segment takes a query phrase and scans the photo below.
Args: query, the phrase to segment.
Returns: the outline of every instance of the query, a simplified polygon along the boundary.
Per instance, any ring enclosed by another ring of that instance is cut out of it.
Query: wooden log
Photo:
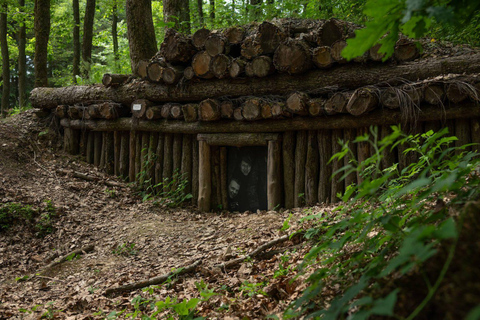
[[[147,109],[145,115],[146,119],[150,120],[154,120],[162,118],[161,112],[162,106],[152,106]]]
[[[234,111],[233,116],[236,121],[242,121],[244,120],[242,112],[242,107],[238,107],[234,109]]]
[[[68,117],[68,106],[64,105],[58,105],[55,110],[55,116],[60,119]]]
[[[191,80],[196,76],[192,66],[189,66],[184,69],[184,78],[188,80]]]
[[[189,91],[181,88],[170,88],[160,85],[136,81],[124,85],[114,90],[100,86],[74,86],[59,88],[51,88],[37,87],[32,92],[30,98],[33,107],[44,109],[56,108],[59,104],[72,105],[88,100],[111,100],[129,106],[139,95],[154,102],[176,102],[201,100],[206,96],[213,97],[279,94],[277,92],[290,92],[292,87],[299,91],[307,91],[333,85],[346,88],[354,88],[384,82],[395,85],[398,78],[410,81],[436,76],[440,74],[457,73],[471,74],[480,72],[480,53],[467,55],[418,61],[407,64],[401,64],[394,66],[386,66],[382,64],[376,64],[369,66],[347,64],[339,66],[332,73],[321,70],[312,70],[307,74],[291,77],[284,74],[275,74],[265,78],[254,78],[235,81],[235,85],[224,80],[200,81],[189,84]]]
[[[224,54],[219,54],[217,55],[212,57],[209,68],[211,74],[212,73],[216,78],[221,79],[226,78],[229,74],[230,57]]]
[[[228,175],[227,164],[227,148],[225,147],[220,147],[220,183],[219,183],[221,195],[220,203],[221,205],[223,210],[227,210],[228,208],[228,186],[227,179]]]
[[[173,177],[173,134],[165,134],[164,141],[164,145],[163,166],[163,170],[162,181],[167,183],[170,182]],[[167,188],[164,184],[164,188],[163,189],[165,193],[171,189]]]
[[[177,103],[173,103],[171,104],[170,113],[170,118],[171,118],[175,120],[181,120],[185,117],[183,117],[182,105]]]
[[[128,160],[129,166],[128,177],[129,182],[134,182],[136,177],[135,168],[136,167],[135,163],[136,157],[135,158],[137,135],[137,131],[132,129],[130,132],[129,139],[129,162]]]
[[[102,132],[102,149],[101,149],[99,169],[103,170],[105,169],[106,157],[107,139],[107,133],[109,132]]]
[[[402,86],[403,91],[407,96],[410,102],[415,106],[419,108],[424,96],[423,87],[418,85],[412,84],[407,84]]]
[[[317,139],[319,150],[319,165],[320,163],[319,172],[318,201],[322,203],[329,203],[331,198],[331,186],[332,164],[328,163],[332,155],[332,130],[319,130],[317,133]]]
[[[294,207],[302,207],[305,203],[305,171],[307,151],[307,131],[298,131],[296,135],[295,161],[295,172],[294,195]]]
[[[250,133],[220,134],[198,134],[197,137],[198,140],[207,141],[209,145],[214,146],[234,146],[238,147],[253,146],[267,146],[267,141],[274,140],[278,140],[278,134],[266,134]]]
[[[478,153],[480,153],[480,118],[476,118],[470,119],[471,137],[472,144],[473,143],[477,145],[472,146],[472,151],[474,151]]]
[[[380,48],[381,48],[381,44],[375,44],[374,46],[369,49],[369,54],[370,60],[378,62],[383,61],[385,57],[385,53],[383,53],[379,52]]]
[[[94,135],[94,165],[98,167],[100,166],[101,155],[103,138],[102,132],[95,132]]]
[[[211,152],[212,175],[211,186],[212,191],[211,196],[211,208],[216,211],[222,210],[221,203],[221,192],[220,187],[221,189],[220,166],[220,147],[214,146],[210,146]]]
[[[340,161],[336,159],[331,162],[332,171],[331,186],[331,197],[330,199],[331,203],[335,203],[340,200],[338,195],[343,195],[345,188],[344,190],[345,185],[345,181],[340,179],[344,173],[338,172],[343,166],[343,161],[344,160]],[[343,139],[343,130],[332,130],[332,156],[337,153],[341,151],[341,146],[338,141]]]
[[[147,157],[147,162],[145,166],[145,171],[147,172],[147,176],[148,180],[147,187],[153,186],[155,185],[155,181],[156,157],[156,153],[158,145],[159,136],[159,132],[151,132],[149,138],[148,150]]]
[[[139,60],[136,65],[135,68],[135,75],[143,79],[147,78],[147,69],[149,62],[150,61],[144,60]]]
[[[220,33],[211,33],[208,37],[205,42],[205,51],[212,57],[213,57],[220,54],[224,54],[228,55],[230,51],[230,45],[227,38],[222,34]]]
[[[141,119],[145,117],[146,110],[152,106],[154,104],[150,101],[145,99],[138,99],[134,101],[133,101],[131,105],[131,112],[133,117],[139,119]]]
[[[274,118],[278,118],[282,116],[285,108],[285,102],[281,101],[277,101],[273,102],[271,107],[272,117]]]
[[[192,37],[192,43],[197,50],[204,50],[205,46],[205,42],[210,34],[210,30],[203,27],[195,32]]]
[[[255,75],[255,74],[252,63],[251,62],[247,62],[247,64],[245,66],[245,71],[244,69],[245,75],[245,76],[250,77],[254,77]]]
[[[74,155],[79,153],[79,140],[80,134],[79,136],[79,131],[74,129],[69,128],[65,128],[64,131],[64,151],[69,154]]]
[[[273,61],[275,68],[280,72],[286,72],[290,74],[300,74],[305,72],[311,68],[312,62],[310,55],[310,49],[306,42],[291,39],[279,45],[274,54]]]
[[[273,118],[272,107],[273,104],[270,102],[268,102],[264,101],[266,102],[262,104],[261,113],[262,118],[265,119],[269,119]]]
[[[196,122],[198,119],[198,104],[195,104],[192,103],[188,104],[182,105],[182,111],[184,118],[185,122]]]
[[[455,141],[455,147],[459,148],[464,145],[472,143],[471,138],[471,131],[470,124],[471,124],[469,119],[456,119],[455,122],[455,136],[459,139]],[[456,150],[457,155],[463,152],[467,152],[472,150],[471,146],[466,148],[467,149],[461,150]]]
[[[261,54],[261,49],[258,41],[257,40],[257,35],[255,34],[251,34],[245,38],[241,45],[241,56],[248,60],[250,60],[257,56]]]
[[[258,56],[253,59],[251,63],[251,67],[253,72],[253,75],[257,77],[265,77],[275,72],[275,67],[273,66],[273,62],[271,58],[267,56]]]
[[[173,145],[172,149],[173,153],[173,173],[178,175],[179,174],[181,169],[182,155],[182,145],[183,135],[181,134],[174,134],[173,137]],[[177,178],[174,184],[174,186],[175,190],[178,186],[179,181]]]
[[[305,171],[305,200],[307,206],[312,206],[316,204],[318,200],[318,189],[319,167],[319,153],[317,139],[317,132],[312,130],[308,131],[307,144],[306,166]]]
[[[345,63],[348,61],[340,54],[347,45],[346,41],[344,40],[339,40],[334,43],[333,43],[331,47],[330,54],[333,60],[339,63]]]
[[[183,135],[182,139],[182,152],[181,161],[180,176],[187,181],[184,191],[185,194],[188,194],[192,192],[192,152],[194,135]]]
[[[141,139],[140,162],[140,169],[139,173],[136,173],[140,176],[136,179],[139,181],[139,185],[142,189],[147,187],[147,183],[150,178],[149,176],[148,159],[149,150],[150,136],[151,134],[148,132],[142,132],[141,135]]]
[[[327,115],[331,115],[339,113],[348,113],[347,106],[352,94],[351,92],[337,92],[325,102],[324,110]]]
[[[220,119],[221,117],[220,107],[220,103],[218,100],[212,99],[207,99],[202,101],[201,101],[198,108],[199,113],[198,111],[199,120],[204,121],[215,121]]]
[[[99,111],[101,118],[109,120],[119,119],[117,118],[121,117],[126,116],[130,114],[130,112],[129,108],[125,107],[118,103],[108,102],[106,102],[99,105]]]
[[[330,117],[328,121],[318,121],[318,118],[298,117],[287,119],[280,119],[273,121],[244,122],[238,121],[198,122],[188,123],[181,121],[146,121],[140,120],[135,128],[138,130],[151,131],[158,131],[180,133],[188,133],[192,134],[209,132],[214,133],[224,132],[228,133],[241,132],[279,132],[291,130],[310,130],[352,128],[356,128],[373,125],[379,125],[398,124],[399,120],[402,116],[400,111],[389,110],[378,108],[366,116],[360,117],[349,115],[338,115],[334,117]],[[420,113],[416,116],[418,121],[435,121],[439,120],[476,117],[480,116],[480,108],[472,102],[466,102],[461,105],[438,112],[438,107],[434,106],[425,106]],[[100,131],[130,130],[132,123],[132,119],[126,118],[122,118],[112,121],[89,121],[62,119],[60,122],[62,126],[77,129]],[[283,117],[287,116],[284,112]],[[234,117],[236,112],[235,108]]]
[[[170,113],[172,105],[173,104],[167,103],[162,106],[161,107],[160,112],[161,118],[168,119],[172,118],[171,117],[171,113]]]
[[[281,207],[282,203],[281,176],[282,148],[280,140],[269,140],[268,143],[267,171],[267,210],[275,210]]]
[[[192,202],[193,206],[198,204],[199,190],[199,144],[197,140],[196,140],[194,135],[194,137],[192,145]]]
[[[114,153],[114,175],[119,177],[120,173],[120,162],[119,164],[120,158],[121,138],[121,132],[119,131],[114,131],[113,133],[114,145],[114,149],[113,147]]]
[[[315,99],[310,99],[308,102],[308,112],[310,116],[319,116],[324,114],[326,100],[322,98],[313,98]]]
[[[84,130],[79,132],[79,154],[83,156],[84,157],[86,156],[86,152],[87,136],[88,132]]]
[[[153,61],[150,62],[147,67],[147,79],[152,82],[156,83],[160,83],[163,81],[163,77],[164,69],[167,65],[163,58],[161,59],[157,59]]]
[[[130,133],[126,131],[122,132],[121,131],[120,140],[120,144],[119,165],[119,176],[123,178],[124,179],[128,179],[129,173],[129,147]]]
[[[81,106],[70,106],[68,109],[67,113],[69,118],[72,119],[83,119],[85,110],[85,107]]]
[[[264,21],[259,25],[257,34],[256,35],[257,39],[256,40],[259,44],[260,50],[260,54],[266,55],[267,54],[273,54],[280,44],[287,40],[288,36],[282,25],[273,21]]]
[[[446,96],[450,102],[457,104],[462,102],[466,100],[469,96],[469,88],[467,84],[460,82],[455,81],[447,85],[446,94]]]
[[[199,149],[199,173],[198,178],[199,182],[198,201],[198,207],[200,211],[206,212],[210,211],[211,207],[211,157],[210,146],[204,141],[198,141]]]
[[[342,25],[339,20],[333,19],[329,19],[321,26],[319,31],[318,38],[318,44],[322,46],[330,46],[337,41],[341,40],[343,38],[344,30]]]
[[[396,163],[397,163],[397,151],[390,146],[386,148],[381,152],[382,159],[381,162],[381,169],[384,170],[391,167],[392,166]],[[380,133],[380,139],[382,140],[392,133],[392,130],[390,126],[381,126],[379,127]]]
[[[398,88],[394,87],[389,87],[381,91],[380,103],[385,107],[389,108],[390,109],[399,109],[402,104],[402,100],[405,105],[407,103],[405,102],[407,98],[405,92],[404,92]]]
[[[395,46],[394,54],[394,58],[398,61],[404,62],[409,61],[411,61],[415,59],[419,56],[419,51],[416,43],[411,40],[406,38],[403,38],[398,40]]]
[[[343,160],[344,160],[343,165],[346,166],[350,164],[351,166],[351,161],[356,161],[357,155],[357,146],[352,142],[355,140],[356,136],[356,129],[347,128],[343,130],[343,139],[345,143],[348,143],[349,148],[352,152],[353,153],[353,157],[348,154],[345,156]],[[348,186],[349,186],[356,183],[357,181],[357,177],[355,173],[351,173],[345,177],[344,183],[345,185],[345,191]],[[344,173],[341,173],[338,177],[342,177]]]
[[[209,79],[213,77],[213,75],[210,71],[210,65],[212,57],[205,51],[201,51],[196,54],[193,58],[192,63],[192,67],[195,74],[198,77],[206,79]]]
[[[231,45],[237,45],[242,43],[245,37],[246,32],[244,28],[240,26],[234,26],[227,28],[223,33],[223,34],[228,40]]]
[[[262,118],[262,107],[265,102],[263,99],[259,98],[249,98],[241,105],[243,119],[250,121],[258,120]]]
[[[185,68],[182,66],[174,66],[170,65],[166,67],[165,67],[163,71],[162,76],[163,82],[170,85],[177,84],[180,80],[183,77]]]
[[[312,60],[315,66],[316,66],[321,69],[330,67],[333,63],[334,61],[331,54],[331,50],[330,47],[326,46],[320,46],[322,47],[317,47],[313,49],[312,54]]]
[[[91,131],[88,131],[87,145],[86,150],[86,162],[90,164],[93,164],[94,162],[94,138],[95,132]]]
[[[140,175],[143,161],[142,155],[143,143],[142,138],[144,134],[144,132],[137,132],[135,146],[135,162],[134,160],[135,168],[135,181],[139,182]]]
[[[293,208],[295,203],[295,188],[294,190],[295,182],[295,158],[296,140],[296,136],[294,131],[288,131],[283,134],[282,149],[283,171],[284,201],[284,205],[286,209]]]
[[[245,67],[247,63],[244,59],[238,58],[233,60],[232,59],[229,70],[229,74],[231,78],[236,78],[243,74],[245,71]]]
[[[286,109],[290,112],[294,114],[303,115],[307,115],[308,113],[308,104],[310,99],[309,97],[306,93],[300,92],[295,92],[289,96],[286,102]]]
[[[165,57],[166,61],[170,63],[189,63],[196,51],[189,36],[178,32],[171,28],[168,28],[165,35],[164,40],[160,48],[160,56]]]
[[[88,106],[88,111],[85,113],[88,113],[90,119],[97,119],[102,118],[102,116],[100,112],[100,105],[98,104],[93,104]]]
[[[360,164],[370,157],[370,144],[367,142],[361,142],[357,143],[357,160],[359,164]],[[369,129],[367,128],[361,128],[357,129],[357,136],[361,136],[367,134],[369,134]],[[359,185],[363,180],[362,175],[363,171],[361,172],[357,172],[357,181]]]
[[[165,134],[161,132],[160,131],[158,138],[158,142],[155,154],[156,154],[155,165],[155,173],[154,177],[155,185],[157,185],[163,182],[163,174],[164,154],[164,150]],[[161,191],[158,188],[157,191]]]
[[[378,104],[378,93],[376,88],[372,87],[366,87],[355,90],[348,103],[346,108],[349,113],[355,116],[358,116],[366,113],[376,108]]]
[[[114,74],[106,73],[105,75],[104,73],[102,80],[102,84],[106,87],[117,87],[123,84],[131,77],[130,75],[120,74]]]
[[[115,151],[114,146],[115,148],[114,139],[114,132],[106,132],[104,133],[105,137],[105,161],[104,168],[106,173],[112,175],[115,173]]]
[[[445,98],[445,91],[443,83],[434,82],[430,82],[425,85],[424,92],[424,100],[428,103],[434,105],[441,105],[443,102]]]
[[[226,119],[233,119],[233,115],[235,107],[236,107],[235,103],[231,100],[225,100],[221,102],[220,108],[221,118]]]

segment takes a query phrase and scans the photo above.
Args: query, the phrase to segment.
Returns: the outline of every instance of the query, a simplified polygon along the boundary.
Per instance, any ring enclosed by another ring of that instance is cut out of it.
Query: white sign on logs
[[[141,104],[133,104],[133,111],[140,111],[142,107]]]

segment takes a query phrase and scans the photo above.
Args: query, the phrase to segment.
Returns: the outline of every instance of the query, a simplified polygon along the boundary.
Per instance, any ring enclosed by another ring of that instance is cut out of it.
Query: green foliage
[[[242,283],[239,289],[242,294],[249,297],[252,297],[256,295],[262,295],[267,296],[266,292],[262,290],[267,284],[268,283],[262,282],[256,283],[252,283],[246,280],[246,281],[242,282]]]
[[[387,0],[368,0],[365,5],[364,12],[369,18],[364,29],[357,30],[355,38],[347,40],[348,46],[343,50],[342,55],[349,60],[361,55],[378,42],[382,45],[379,52],[386,54],[384,60],[393,54],[395,44],[398,39],[399,30],[410,38],[419,38],[429,34],[433,24],[437,30],[437,35],[448,33],[454,35],[459,30],[466,31],[479,41],[475,33],[478,29],[478,20],[480,16],[480,2],[476,1],[454,0],[397,0],[393,1]]]
[[[51,200],[46,200],[44,208],[36,209],[29,205],[25,205],[18,203],[8,203],[0,205],[0,232],[8,229],[15,225],[25,225],[29,227],[33,227],[34,231],[36,231],[37,236],[42,237],[53,232],[54,231],[53,220],[56,214],[56,209]]]
[[[413,319],[431,299],[442,281],[452,260],[458,236],[457,225],[462,216],[454,217],[449,210],[478,197],[480,193],[479,161],[478,154],[465,151],[465,147],[457,148],[449,146],[456,138],[447,136],[448,130],[444,129],[436,133],[430,131],[424,134],[406,135],[397,127],[392,127],[393,133],[379,141],[377,128],[370,128],[370,134],[356,138],[354,142],[368,142],[374,151],[373,155],[361,163],[352,161],[336,174],[359,173],[363,180],[357,185],[350,186],[343,196],[344,203],[331,216],[321,215],[310,217],[310,222],[315,221],[317,225],[305,234],[318,242],[305,257],[300,269],[305,271],[312,265],[316,265],[315,270],[309,278],[310,285],[285,313],[285,319],[306,314],[307,318],[338,319],[349,313],[349,319],[366,319],[371,316],[393,316],[399,289],[387,291],[381,289],[388,280],[416,271],[436,254],[440,243],[447,243],[448,253],[437,279],[432,284],[425,278],[428,294],[407,319]],[[405,153],[417,153],[418,161],[400,170],[397,163],[388,168],[381,168],[382,155],[400,144],[407,145]],[[322,295],[323,288],[340,287],[340,293],[333,297]],[[341,152],[333,156],[332,160],[340,160],[346,155],[351,153],[346,142]]]
[[[138,251],[135,248],[136,244],[132,242],[133,243],[127,243],[129,242],[119,245],[114,251],[113,249],[113,254],[117,255],[126,256],[137,255]]]

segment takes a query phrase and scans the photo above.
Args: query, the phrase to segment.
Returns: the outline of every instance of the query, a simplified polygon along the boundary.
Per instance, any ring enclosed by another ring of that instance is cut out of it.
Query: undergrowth
[[[479,163],[478,154],[468,151],[469,145],[458,148],[450,146],[457,138],[447,136],[448,128],[436,133],[430,131],[424,134],[406,135],[399,128],[394,126],[392,134],[379,140],[377,127],[370,128],[370,133],[356,138],[353,143],[369,143],[374,152],[371,157],[360,163],[353,160],[335,174],[343,179],[350,174],[359,174],[362,178],[358,184],[349,186],[342,196],[343,204],[327,216],[322,213],[305,218],[310,222],[314,220],[314,225],[305,235],[316,243],[306,256],[299,269],[303,272],[313,272],[308,279],[309,285],[300,297],[296,299],[284,313],[285,320],[301,316],[307,319],[366,319],[372,316],[410,320],[416,318],[429,303],[444,279],[454,256],[463,216],[460,209],[466,202],[479,199]],[[439,250],[440,244],[447,248],[437,274],[423,277],[426,293],[411,310],[396,306],[398,297],[402,294],[401,289],[384,285],[395,279],[399,279],[420,271]],[[382,169],[382,156],[400,144],[408,145],[404,154],[416,154],[419,160],[402,169],[398,164]],[[347,142],[340,142],[343,146],[341,152],[334,155],[331,161],[340,160],[347,155],[354,159]]]

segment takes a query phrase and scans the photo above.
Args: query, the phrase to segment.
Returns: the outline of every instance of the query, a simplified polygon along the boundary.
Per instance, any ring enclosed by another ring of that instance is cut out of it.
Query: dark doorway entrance
[[[263,210],[267,210],[267,147],[255,147],[228,147],[227,160],[227,165],[228,175],[227,179],[228,193],[228,205],[230,211],[244,211],[249,210],[254,212],[258,209]]]

